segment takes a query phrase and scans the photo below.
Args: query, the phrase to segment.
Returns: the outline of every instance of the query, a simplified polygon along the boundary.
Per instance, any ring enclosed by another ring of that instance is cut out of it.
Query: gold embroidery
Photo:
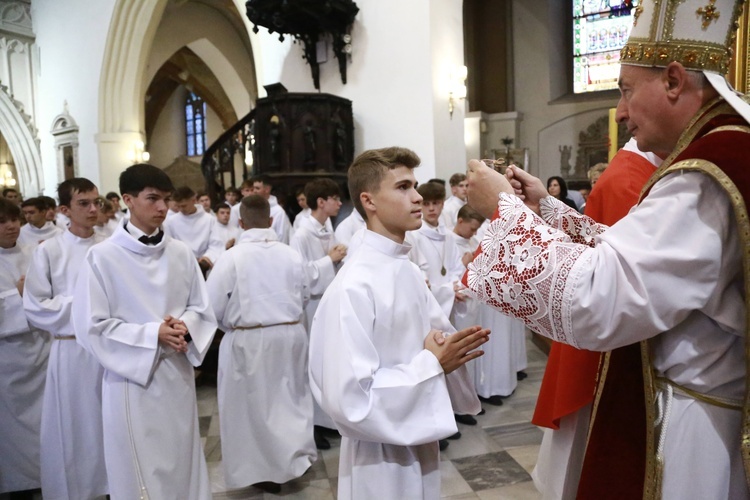
[[[675,149],[649,180],[642,192],[641,199],[658,180],[676,171],[699,171],[713,178],[727,193],[733,207],[743,251],[743,266],[746,308],[746,338],[750,338],[750,220],[744,198],[730,178],[717,166],[705,160],[691,159],[672,164],[675,158],[690,144],[695,140],[698,133],[710,120],[721,114],[737,114],[727,103],[718,98],[702,108],[692,120],[680,138]],[[644,489],[644,499],[656,499],[660,497],[662,464],[656,459],[655,440],[655,432],[651,424],[647,431],[647,449],[646,482]],[[648,341],[641,343],[645,394],[646,398],[647,422],[654,422],[655,387],[653,370],[650,361]],[[750,388],[746,385],[743,409],[743,421],[741,439],[743,462],[746,478],[750,478]],[[750,133],[750,126],[724,126],[712,131],[729,130]],[[746,342],[745,352],[746,362],[746,373],[750,373],[750,342]]]
[[[725,173],[715,165],[705,160],[688,160],[673,164],[674,160],[697,138],[697,134],[712,120],[722,114],[737,114],[722,98],[718,97],[702,107],[688,125],[680,137],[673,151],[651,177],[641,192],[641,201],[655,183],[664,177],[676,171],[700,171],[714,178],[728,194],[733,207],[743,250],[743,267],[746,295],[746,338],[750,338],[750,220],[742,195]],[[648,342],[644,340],[641,344],[647,424],[646,484],[644,486],[644,499],[655,500],[661,498],[661,474],[664,466],[656,459],[656,434],[652,424],[655,418],[655,383],[653,369],[650,362],[650,351]],[[743,460],[746,478],[750,478],[750,387],[746,386],[743,413],[743,424],[741,437]],[[711,131],[730,130],[750,133],[750,126],[723,126]],[[746,373],[750,373],[750,342],[746,342]]]
[[[727,125],[725,126],[721,126],[714,129],[705,134],[705,136],[718,132],[727,131],[732,131],[750,133],[750,126],[732,125]]]
[[[715,5],[716,0],[709,0],[709,4],[696,10],[696,14],[703,17],[702,28],[704,30],[706,30],[710,23],[714,20],[719,18],[720,14],[717,9]]]
[[[635,9],[635,11],[633,15],[634,22],[632,23],[634,28],[637,24],[638,18],[644,10],[642,6],[638,5]]]
[[[750,220],[744,198],[736,186],[722,170],[714,164],[704,160],[687,160],[671,166],[664,171],[664,175],[677,171],[699,171],[713,178],[727,193],[733,207],[743,253],[743,272],[745,291],[746,323],[746,339],[750,337]],[[743,413],[741,440],[742,452],[745,475],[750,487],[750,387],[746,384]],[[746,362],[746,374],[750,372],[750,342],[746,342],[745,352]]]
[[[722,46],[697,43],[690,41],[685,41],[678,44],[663,41],[659,42],[630,40],[621,50],[620,54],[621,64],[629,64],[643,66],[654,66],[663,67],[671,61],[679,62],[687,69],[701,71],[705,70],[723,74],[727,73],[731,60],[731,52]]]

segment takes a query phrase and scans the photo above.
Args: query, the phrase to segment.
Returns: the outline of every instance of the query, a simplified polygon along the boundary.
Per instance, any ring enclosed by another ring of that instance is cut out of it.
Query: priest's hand
[[[438,338],[443,337],[444,333],[436,330],[431,330],[428,334],[425,339],[424,347],[435,355],[446,374],[450,373],[466,363],[481,356],[484,352],[476,349],[487,341],[490,331],[479,326],[474,326],[459,331],[451,335],[446,336],[439,341]]]
[[[503,192],[511,194],[516,193],[505,177],[479,160],[469,160],[467,175],[468,183],[468,204],[486,218],[491,219],[498,205],[498,195]]]
[[[227,250],[233,247],[235,243],[235,239],[233,238],[232,238],[228,240],[225,245],[225,249]]]
[[[213,265],[212,261],[207,257],[203,256],[198,259],[199,266],[201,263],[207,267],[207,269],[212,269]]]
[[[187,351],[187,343],[184,338],[188,331],[184,322],[176,318],[170,316],[166,316],[164,322],[159,326],[158,337],[159,341],[163,346],[170,347],[176,351],[186,353]]]
[[[23,292],[25,280],[25,275],[22,275],[16,284],[16,287],[18,291],[19,295],[23,296]]]
[[[527,207],[534,211],[535,213],[540,214],[539,204],[540,200],[550,195],[549,194],[544,184],[540,179],[535,177],[514,165],[511,165],[506,171],[506,175],[516,195],[523,200]]]

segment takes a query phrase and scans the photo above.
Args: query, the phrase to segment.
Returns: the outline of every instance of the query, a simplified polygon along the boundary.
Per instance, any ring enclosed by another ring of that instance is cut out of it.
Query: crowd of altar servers
[[[341,194],[333,181],[313,181],[295,196],[301,210],[290,223],[289,213],[272,195],[269,181],[261,175],[226,190],[225,200],[215,205],[209,196],[181,186],[173,191],[163,233],[184,242],[191,249],[208,283],[209,297],[223,335],[218,353],[218,403],[226,483],[230,489],[256,485],[277,493],[280,484],[303,475],[317,457],[317,449],[327,449],[335,425],[312,398],[307,379],[307,347],[310,324],[323,293],[362,239],[367,225],[360,214],[348,204],[342,209]],[[4,200],[21,206],[22,224],[15,247],[0,249],[0,267],[4,268],[0,284],[0,340],[16,349],[0,349],[1,366],[14,372],[2,377],[0,448],[0,493],[15,492],[19,499],[41,488],[45,499],[79,499],[100,497],[110,492],[103,451],[101,387],[102,367],[76,343],[70,309],[79,267],[90,247],[110,237],[128,216],[115,192],[86,201],[97,207],[92,236],[87,242],[69,233],[70,220],[52,198],[42,197],[21,201],[19,193],[11,189],[3,191]],[[464,174],[454,174],[448,182],[436,178],[418,187],[423,199],[423,221],[421,229],[407,233],[411,259],[420,269],[430,290],[457,330],[479,323],[493,332],[484,348],[485,354],[468,365],[479,397],[485,404],[502,405],[502,400],[512,395],[526,368],[525,327],[520,323],[471,298],[460,281],[489,223],[466,204],[468,182]],[[227,301],[238,282],[281,278],[280,291],[297,279],[304,290],[304,309],[286,308],[283,297],[264,297],[247,303]],[[270,324],[286,339],[276,351],[286,362],[258,357],[254,367],[238,366],[231,351],[255,349],[246,331]],[[243,231],[240,222],[240,199],[255,193],[269,202],[272,222],[264,237],[262,231]],[[272,262],[232,259],[230,250],[244,240],[285,245]],[[275,381],[289,377],[299,382],[294,390],[280,397]],[[183,478],[197,491],[205,490],[206,479],[198,468],[195,477]],[[282,407],[261,406],[251,398],[282,401]],[[456,420],[469,426],[478,423],[473,416],[456,414]],[[229,376],[244,371],[246,378]],[[441,450],[450,443],[442,440]]]

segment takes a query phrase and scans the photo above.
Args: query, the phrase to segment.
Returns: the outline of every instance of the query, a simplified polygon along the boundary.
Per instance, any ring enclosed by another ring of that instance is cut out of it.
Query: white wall
[[[432,58],[433,125],[435,144],[435,177],[447,179],[454,173],[466,171],[464,135],[464,120],[466,104],[463,100],[454,99],[454,110],[452,118],[448,109],[448,98],[451,87],[451,75],[457,66],[464,66],[464,58],[462,0],[446,0],[430,3],[430,50]]]
[[[177,156],[186,155],[184,106],[187,92],[184,86],[180,86],[173,92],[155,123],[148,146],[150,157],[150,163],[161,168],[169,166]]]
[[[463,129],[463,106],[459,103],[452,122],[448,115],[447,92],[443,90],[441,80],[447,65],[463,65],[463,41],[460,0],[362,0],[357,3],[360,9],[352,29],[353,49],[346,86],[341,82],[337,62],[329,45],[327,62],[321,64],[320,91],[352,99],[355,125],[355,155],[367,149],[397,145],[413,149],[422,158],[422,167],[415,172],[420,182],[436,176],[437,171],[451,173],[464,162]],[[279,43],[277,34],[271,35],[262,27],[260,33],[252,38],[260,87],[280,81],[291,92],[314,92],[310,68],[302,58],[302,47],[288,39]]]
[[[99,184],[100,180],[100,169],[98,151],[94,138],[98,131],[98,106],[99,84],[104,50],[115,0],[65,0],[34,0],[32,4],[32,20],[40,55],[40,70],[38,78],[38,107],[37,116],[45,181],[44,192],[53,195],[58,182],[54,140],[49,132],[54,117],[63,112],[63,103],[68,102],[70,115],[75,119],[79,127],[79,174]],[[115,188],[106,185],[105,190]]]

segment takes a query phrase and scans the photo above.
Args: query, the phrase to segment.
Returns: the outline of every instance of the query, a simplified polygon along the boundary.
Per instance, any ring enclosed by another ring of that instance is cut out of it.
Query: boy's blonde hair
[[[420,163],[420,159],[417,154],[407,148],[397,147],[390,147],[378,149],[368,150],[360,154],[353,162],[348,171],[348,186],[350,195],[355,208],[366,221],[367,215],[361,203],[360,196],[363,192],[375,193],[379,191],[381,182],[388,171],[402,166],[411,169],[416,168]]]

